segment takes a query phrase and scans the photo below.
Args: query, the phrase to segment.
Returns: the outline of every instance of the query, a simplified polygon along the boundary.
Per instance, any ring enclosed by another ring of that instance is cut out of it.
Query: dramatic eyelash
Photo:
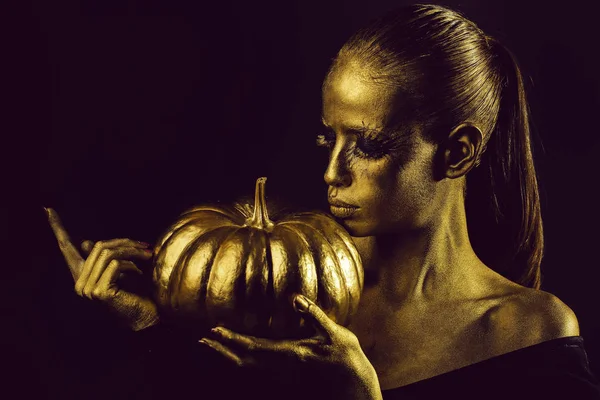
[[[334,146],[335,140],[335,133],[334,133],[330,131],[325,132],[317,135],[316,142],[317,146],[322,147],[330,148]]]
[[[408,135],[401,135],[390,133],[379,132],[375,130],[360,129],[351,131],[358,137],[356,143],[348,149],[347,154],[349,157],[353,155],[360,158],[369,159],[380,159],[386,157],[393,157],[402,153],[406,152],[409,144],[409,139]],[[336,134],[332,130],[328,130],[323,133],[317,135],[316,142],[317,146],[330,149],[334,146]]]
[[[376,159],[387,157],[392,157],[397,153],[405,149],[407,144],[406,136],[400,135],[384,132],[379,132],[372,130],[359,131],[356,149],[358,150],[358,156],[363,158]]]
[[[389,151],[388,146],[385,140],[371,139],[367,139],[363,137],[359,137],[355,146],[355,152],[358,157],[369,159],[377,159],[382,158],[389,155]]]
[[[399,151],[403,151],[412,144],[411,139],[414,133],[410,132],[400,132],[396,131],[390,132],[374,133],[374,131],[366,131],[364,135],[363,135],[366,140],[373,141],[377,143],[388,151],[393,153]]]

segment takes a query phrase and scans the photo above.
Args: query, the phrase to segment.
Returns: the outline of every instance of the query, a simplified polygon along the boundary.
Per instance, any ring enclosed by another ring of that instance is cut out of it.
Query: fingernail
[[[153,253],[153,249],[143,249],[144,251],[149,253],[152,254]]]
[[[142,245],[147,247],[151,246],[150,244],[145,242],[139,241],[136,242]]]
[[[211,329],[211,333],[219,337],[225,337],[225,331],[220,327],[216,327]]]
[[[49,218],[50,214],[49,209],[45,207],[42,207],[44,210],[47,217]]]
[[[297,295],[295,298],[294,304],[295,304],[297,310],[302,311],[307,310],[309,306],[309,304],[305,296],[301,295]]]

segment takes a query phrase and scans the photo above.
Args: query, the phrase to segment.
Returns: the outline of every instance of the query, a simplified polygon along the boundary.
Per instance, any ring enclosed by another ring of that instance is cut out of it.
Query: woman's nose
[[[351,183],[351,175],[347,165],[343,152],[341,149],[334,149],[330,157],[329,163],[324,175],[324,180],[328,186],[341,187],[349,186]]]

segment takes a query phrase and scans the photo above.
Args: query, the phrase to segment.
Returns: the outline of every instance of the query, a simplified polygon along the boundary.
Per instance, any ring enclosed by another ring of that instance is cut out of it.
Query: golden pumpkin
[[[300,293],[317,303],[335,322],[346,326],[357,308],[363,285],[363,272],[360,257],[349,234],[329,215],[317,212],[305,212],[288,215],[275,222],[269,220],[265,197],[265,178],[259,178],[256,183],[254,205],[237,203],[232,206],[199,206],[184,212],[175,223],[171,225],[159,240],[155,248],[153,277],[156,299],[162,312],[178,319],[200,321],[209,326],[222,325],[239,332],[265,337],[284,338],[296,337],[306,332],[303,322],[291,306],[291,295]]]

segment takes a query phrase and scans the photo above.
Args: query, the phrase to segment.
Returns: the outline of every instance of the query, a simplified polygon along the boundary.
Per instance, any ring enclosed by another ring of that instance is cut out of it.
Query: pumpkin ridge
[[[324,220],[337,226],[338,224],[333,217],[327,214],[319,212],[302,211],[287,215],[283,218],[278,221],[279,224],[281,224],[290,222],[294,222],[301,219],[307,218],[315,218],[320,220]]]
[[[290,300],[291,293],[297,292],[302,292],[302,281],[303,283],[302,271],[298,266],[302,253],[297,245],[297,234],[291,230],[276,226],[270,237],[273,265],[273,289],[275,304],[271,328],[273,334],[277,337],[287,337],[286,332],[297,330],[300,323],[300,316],[293,309]]]
[[[336,229],[331,230],[339,240],[345,244],[345,248],[350,256],[350,257],[353,262],[353,266],[359,286],[359,292],[362,292],[364,283],[364,277],[362,267],[362,261],[360,255],[356,249],[353,240],[349,234],[344,235],[343,233]],[[332,229],[337,224],[332,218],[327,215],[316,215],[312,213],[303,213],[302,217],[309,219],[316,220],[320,225],[324,223],[332,225]],[[280,224],[301,222],[309,226],[313,229],[319,230],[317,226],[309,224],[307,221],[285,221]]]
[[[179,218],[182,218],[190,214],[201,212],[211,212],[228,217],[231,220],[231,214],[230,210],[223,209],[217,206],[206,205],[204,206],[200,206],[187,210],[180,214]],[[232,221],[236,223],[238,221]]]
[[[206,231],[192,241],[182,252],[183,258],[179,257],[173,272],[175,275],[170,280],[169,291],[168,293],[171,300],[171,305],[175,310],[179,309],[181,297],[186,294],[185,288],[183,286],[186,281],[185,277],[187,272],[188,266],[191,265],[190,260],[196,253],[202,244],[207,243],[206,239],[206,235],[210,234],[211,236],[218,235],[220,239],[224,237],[229,237],[226,231],[236,227],[232,225],[233,226],[219,226]],[[208,259],[205,267],[208,271],[207,274],[210,275],[212,269],[212,265],[217,251],[213,251],[209,260]],[[214,241],[218,243],[222,243],[222,240],[216,240]],[[220,230],[224,232],[214,232]],[[216,246],[217,250],[219,245]],[[197,289],[202,290],[202,288]]]
[[[308,222],[300,220],[292,220],[288,221],[282,222],[277,225],[297,224],[305,226],[320,233],[326,240],[327,236],[317,227],[308,223]],[[354,245],[352,241],[348,244],[345,238],[336,231],[334,234],[338,238],[349,248]],[[361,264],[361,260],[356,258],[356,255],[354,254],[348,249],[348,253],[351,255],[351,259],[357,268]]]
[[[178,220],[175,224],[171,225],[160,237],[156,251],[160,251],[161,248],[165,246],[167,241],[169,240],[188,225],[198,223],[202,224],[207,216],[202,216],[198,215],[191,219],[182,219]],[[231,218],[224,214],[220,213],[214,213],[221,217],[225,217],[221,224],[230,223],[235,226],[235,222]]]
[[[271,327],[273,311],[275,307],[274,293],[273,280],[273,262],[271,248],[271,241],[270,234],[264,230],[266,241],[266,258],[267,268],[267,300],[266,305],[268,318],[267,323],[267,328]]]
[[[182,223],[178,227],[173,227],[171,235],[169,237],[175,236],[183,229],[191,225],[206,225],[206,216],[201,216],[203,217],[198,216],[193,219],[191,219]],[[231,223],[231,225],[225,225],[228,226],[236,226],[229,218],[223,221],[219,221],[219,223]],[[215,227],[220,227],[224,225],[218,225]],[[219,217],[223,217],[223,215],[219,215]]]
[[[224,238],[220,243],[217,250],[212,258],[210,266],[210,270],[207,282],[207,290],[205,300],[206,307],[209,311],[209,317],[213,323],[219,323],[216,313],[220,312],[220,310],[216,310],[216,307],[222,306],[224,302],[220,301],[218,294],[215,298],[215,290],[216,284],[215,282],[217,271],[222,272],[218,269],[217,262],[219,256],[223,257],[224,251],[228,243],[234,236],[238,235],[241,231],[246,229],[246,227],[239,226],[235,226],[233,231]],[[239,279],[240,273],[237,274],[237,279],[234,279],[233,290],[236,290],[235,286]],[[239,265],[238,268],[242,269]]]
[[[311,273],[302,275],[302,277],[307,279],[309,281],[315,282],[315,287],[313,291],[310,288],[302,293],[312,301],[317,301],[318,287],[317,282],[318,274],[316,268],[317,263],[314,256],[313,247],[310,243],[306,238],[306,233],[296,229],[295,230],[293,225],[288,223],[284,224],[277,224],[278,229],[287,230],[295,235],[299,240],[304,248],[305,252],[304,253],[311,257],[312,264],[313,268]],[[313,277],[305,276],[310,274],[314,275]],[[300,268],[300,273],[302,274],[302,269]]]
[[[348,313],[350,308],[349,301],[353,298],[348,287],[343,270],[339,263],[335,249],[330,242],[328,237],[316,227],[309,224],[304,221],[297,220],[295,221],[286,221],[285,225],[292,224],[302,225],[305,229],[309,229],[319,235],[322,240],[323,245],[331,255],[330,257],[333,261],[333,265],[335,266],[336,270],[333,275],[337,274],[342,286],[342,292],[345,293],[346,299],[341,303],[342,309],[338,310],[342,315],[341,321],[337,321],[343,325],[348,318]],[[321,273],[318,278],[318,282],[323,282],[322,276],[323,268],[322,262],[320,262],[321,267]],[[328,293],[318,293],[317,300],[321,294],[325,295]],[[316,253],[320,254],[321,250]]]
[[[267,332],[271,325],[273,309],[275,308],[274,301],[273,278],[273,262],[271,248],[271,242],[270,233],[262,230],[265,240],[265,267],[267,275],[266,286],[265,306],[264,321],[265,332]]]
[[[253,249],[252,242],[258,230],[246,226],[242,226],[236,230],[235,235],[241,246],[240,252],[237,255],[240,261],[233,264],[238,265],[238,272],[233,275],[232,286],[229,291],[233,294],[233,300],[232,305],[234,309],[232,314],[238,316],[239,327],[231,326],[235,329],[244,330],[245,324],[244,304],[246,303],[246,297],[247,289],[245,275],[247,264]],[[229,240],[232,240],[233,234],[221,243],[221,247],[224,247]]]
[[[352,262],[356,280],[358,284],[357,293],[352,297],[357,299],[357,301],[349,303],[354,305],[349,312],[349,316],[355,314],[357,310],[364,283],[364,273],[362,267],[362,261],[353,241],[351,236],[347,232],[334,229],[332,231],[337,239],[346,245],[343,247],[348,253]],[[323,224],[336,224],[335,220],[325,215],[307,215],[309,221],[314,221],[320,226]],[[349,285],[350,291],[354,285]],[[326,225],[323,229],[327,229]],[[313,226],[309,224],[305,221],[308,225]]]
[[[193,220],[204,219],[212,216],[216,217],[223,218],[224,222],[228,222],[237,225],[241,225],[242,220],[235,218],[236,216],[226,210],[208,209],[199,209],[181,216],[181,218],[193,218],[189,220]]]
[[[360,290],[362,293],[364,282],[364,274],[362,268],[362,260],[356,248],[351,236],[345,231],[334,230],[335,235],[343,242],[345,243],[346,247],[352,258],[354,263],[354,268],[355,268]],[[332,218],[326,215],[308,215],[309,218],[319,220],[320,223],[337,223]],[[322,218],[315,218],[317,217],[324,217]]]
[[[247,305],[247,313],[244,317],[244,327],[251,331],[256,328],[266,331],[267,326],[270,313],[265,304],[267,300],[268,278],[267,246],[268,240],[268,235],[266,232],[254,229],[250,229],[252,235],[247,242],[250,242],[248,255],[246,259],[244,276],[245,278],[245,302]],[[263,279],[266,271],[267,279]]]
[[[156,281],[160,283],[164,279],[170,279],[173,270],[177,265],[179,258],[183,253],[187,252],[189,247],[194,241],[199,239],[199,236],[191,240],[179,253],[176,260],[171,267],[165,271],[164,267],[155,268],[152,275],[157,277]],[[174,245],[174,242],[179,239],[182,240],[178,235],[182,233],[183,230],[194,224],[202,222],[202,219],[193,220],[193,224],[191,222],[183,224],[175,230],[169,235],[167,240],[165,240],[164,244],[167,248]],[[154,264],[161,266],[164,265],[170,253],[162,251],[156,250],[159,254]],[[224,226],[216,226],[212,229],[209,229],[201,234],[200,237],[207,233],[212,232],[216,229]],[[232,225],[224,225],[227,226],[234,226]]]
[[[317,264],[313,247],[310,242],[306,238],[306,233],[296,229],[288,224],[284,225],[276,225],[276,229],[288,231],[289,235],[294,237],[293,243],[296,243],[297,263],[293,268],[296,268],[298,275],[298,289],[296,292],[305,296],[312,301],[317,302],[319,289],[318,279]],[[303,318],[298,317],[296,325],[302,328],[306,325]],[[298,314],[294,313],[295,317]]]

